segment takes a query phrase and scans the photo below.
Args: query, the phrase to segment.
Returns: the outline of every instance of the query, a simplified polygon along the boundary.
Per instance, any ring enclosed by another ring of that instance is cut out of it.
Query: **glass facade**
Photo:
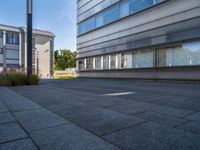
[[[143,68],[154,67],[154,50],[136,50],[138,51],[134,51],[132,57],[133,55],[133,68]]]
[[[159,0],[124,0],[119,2],[115,5],[106,9],[102,12],[93,16],[92,18],[87,19],[78,25],[78,34],[80,35],[87,32],[99,27],[103,26],[107,24],[115,21],[121,18],[125,17],[134,13],[141,10],[154,5],[155,4],[159,2]]]
[[[96,25],[95,20],[96,22],[95,17],[93,17],[89,19],[79,25],[79,34],[82,34],[94,29],[95,29]]]
[[[78,69],[80,70],[84,70],[85,69],[84,60],[85,59],[79,59],[78,62]]]
[[[120,15],[119,10],[119,6],[117,5],[113,7],[109,9],[108,9],[102,13],[99,14],[96,18],[96,27],[99,27],[105,25],[114,21],[118,19],[119,19],[119,13]]]
[[[89,58],[87,58],[86,61],[86,69],[89,70],[93,70],[93,58],[91,57]]]
[[[101,68],[101,56],[97,57],[95,57],[95,68],[96,70],[100,70]]]
[[[158,52],[158,66],[160,67],[183,66],[187,66],[196,65],[200,65],[200,42],[191,42],[193,43],[188,43],[182,44],[182,45],[177,47],[167,48],[159,49]]]
[[[84,20],[84,19],[89,17],[103,10],[104,9],[105,9],[113,4],[114,4],[120,0],[105,0],[103,1],[97,5],[91,8],[86,11],[78,11],[78,21]]]
[[[87,62],[86,69],[92,70],[95,69],[102,69],[106,70],[111,69],[115,69],[136,68],[148,68],[165,67],[169,67],[190,66],[196,66],[196,65],[200,66],[200,41],[196,41],[194,42],[188,42],[180,44],[175,45],[177,46],[163,48],[143,49],[138,50],[134,50],[131,52],[126,52],[100,56],[95,57],[95,68],[93,68],[93,58],[87,58],[86,60]],[[81,65],[85,64],[79,62],[84,62],[84,59],[81,59],[78,61],[81,66],[78,67],[84,69],[85,67]]]
[[[111,57],[111,63],[110,61],[111,65],[111,69],[116,69],[116,54],[112,54]]]
[[[105,55],[104,57],[103,55],[103,69],[109,69],[109,55]]]

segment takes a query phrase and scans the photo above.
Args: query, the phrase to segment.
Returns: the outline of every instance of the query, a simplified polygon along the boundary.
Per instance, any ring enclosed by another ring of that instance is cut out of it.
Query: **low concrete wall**
[[[159,68],[141,69],[130,69],[114,70],[88,71],[80,71],[78,74],[79,77],[101,78],[127,78],[144,79],[163,80],[200,80],[200,67],[182,67],[176,68],[178,67],[174,68]]]

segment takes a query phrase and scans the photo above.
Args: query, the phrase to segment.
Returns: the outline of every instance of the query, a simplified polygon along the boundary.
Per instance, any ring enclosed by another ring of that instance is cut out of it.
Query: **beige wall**
[[[41,77],[42,78],[46,78],[50,77],[50,49],[51,51],[50,46],[50,38],[46,36],[36,35],[35,38],[35,46],[36,50],[35,57],[36,71],[37,69],[37,65],[38,67],[39,65],[39,74]],[[37,57],[39,58],[38,61],[38,65],[37,64]]]

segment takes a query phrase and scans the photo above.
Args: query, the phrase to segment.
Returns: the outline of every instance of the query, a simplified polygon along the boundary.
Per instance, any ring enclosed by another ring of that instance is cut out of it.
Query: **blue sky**
[[[76,50],[76,0],[33,0],[34,7],[33,12],[34,12],[33,17],[33,27],[39,29],[47,30],[52,32],[56,35],[55,42],[55,49],[62,49],[66,48],[67,49]],[[0,0],[1,2],[0,7],[1,5],[0,12],[0,24],[6,24],[16,26],[25,26],[26,24],[26,0]]]

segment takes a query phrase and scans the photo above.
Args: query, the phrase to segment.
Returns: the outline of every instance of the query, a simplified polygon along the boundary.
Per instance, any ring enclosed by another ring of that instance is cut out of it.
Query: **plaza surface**
[[[200,150],[200,83],[166,82],[140,81],[128,79],[69,79],[67,80],[42,80],[38,86],[10,87],[0,87],[0,150],[99,150]]]

